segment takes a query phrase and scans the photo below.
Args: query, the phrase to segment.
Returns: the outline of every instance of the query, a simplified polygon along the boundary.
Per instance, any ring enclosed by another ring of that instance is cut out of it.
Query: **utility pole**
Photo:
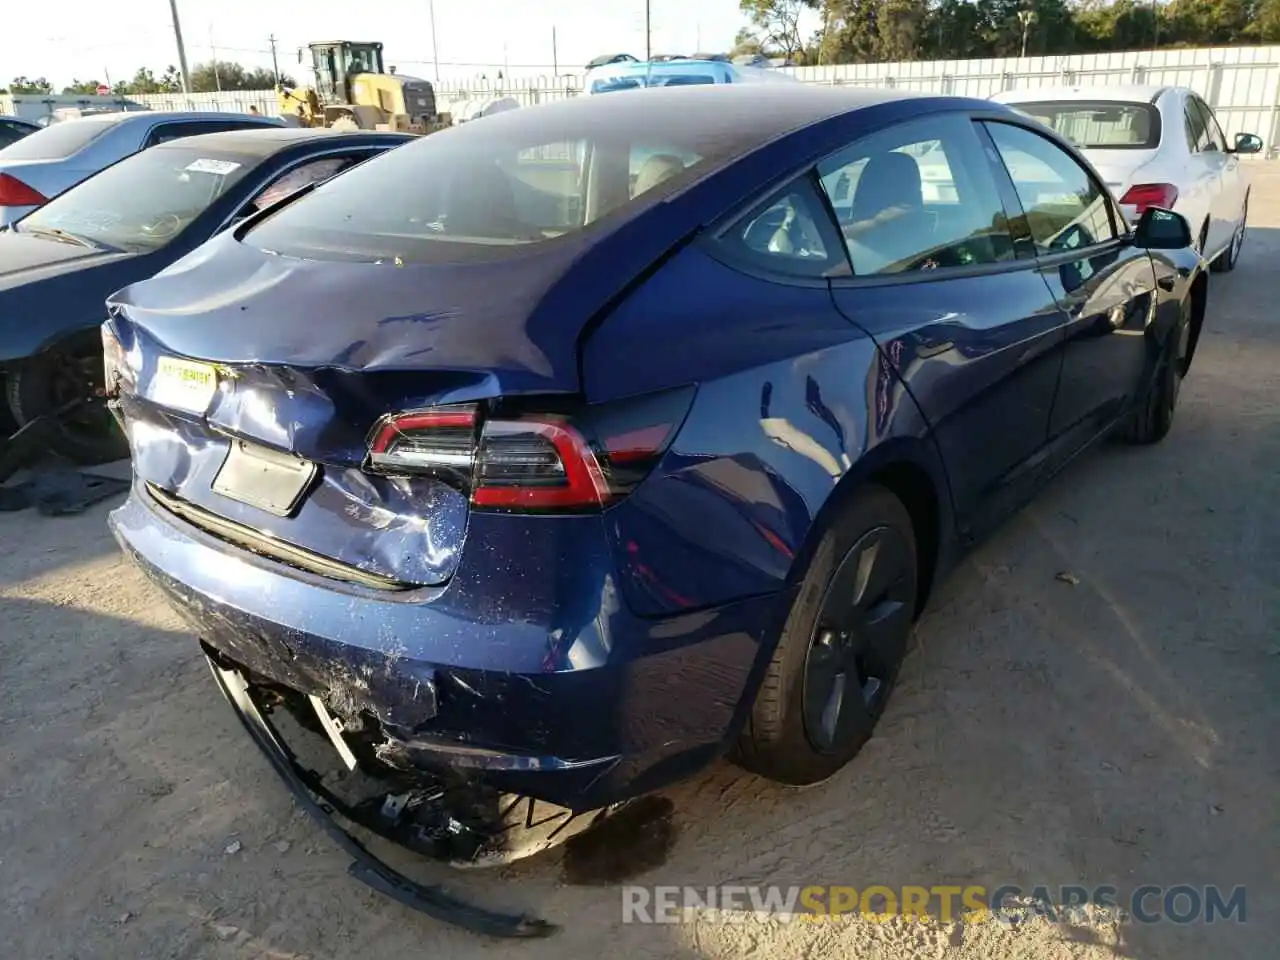
[[[183,93],[190,93],[190,80],[187,60],[181,30],[177,4],[177,0],[169,0],[181,74]]]
[[[277,41],[273,33],[267,38],[270,46],[273,65],[273,73],[276,87],[280,87],[280,74],[278,66],[277,53],[276,49],[277,45]]]
[[[645,21],[646,43],[646,61],[650,61],[652,57],[651,46],[651,5],[650,0],[645,0]]]
[[[556,28],[553,24],[552,29],[552,42],[553,64],[553,76],[558,76],[558,60],[557,45]]]
[[[434,77],[437,84],[440,80],[438,50],[436,30],[436,23],[434,13],[434,0],[428,0],[430,22],[432,42]]]
[[[1017,16],[1022,25],[1023,30],[1022,34],[1021,51],[1020,56],[1025,58],[1027,54],[1027,46],[1030,26],[1036,19],[1036,13],[1032,10],[1022,10],[1018,12]]]
[[[220,75],[212,22],[209,27],[209,33],[211,56],[215,80],[215,87],[219,94],[222,90],[220,80]]]

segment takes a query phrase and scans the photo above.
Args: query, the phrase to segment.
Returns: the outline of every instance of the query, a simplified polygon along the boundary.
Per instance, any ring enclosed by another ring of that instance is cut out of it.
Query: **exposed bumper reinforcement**
[[[293,754],[255,703],[248,684],[239,670],[225,668],[206,654],[206,658],[219,687],[250,735],[292,792],[297,802],[353,860],[347,873],[374,889],[412,908],[439,920],[480,934],[505,938],[547,937],[559,928],[541,919],[495,912],[454,898],[439,887],[420,884],[406,877],[379,859],[336,821],[338,811],[323,799],[318,799],[304,778]]]

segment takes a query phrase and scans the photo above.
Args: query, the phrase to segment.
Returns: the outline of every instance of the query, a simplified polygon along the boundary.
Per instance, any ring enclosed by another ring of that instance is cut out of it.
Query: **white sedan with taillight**
[[[1039,121],[1073,143],[1084,153],[1119,201],[1125,213],[1134,223],[1146,208],[1155,206],[1174,210],[1188,219],[1202,255],[1221,271],[1235,267],[1245,236],[1250,184],[1239,156],[1261,152],[1264,142],[1253,134],[1237,133],[1229,145],[1212,110],[1193,90],[1179,86],[1136,86],[1039,88],[1003,92],[991,98]]]

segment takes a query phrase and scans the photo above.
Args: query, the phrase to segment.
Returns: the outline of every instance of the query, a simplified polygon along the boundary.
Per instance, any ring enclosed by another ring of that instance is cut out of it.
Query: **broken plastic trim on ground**
[[[558,927],[538,918],[497,912],[458,899],[437,885],[423,885],[403,875],[370,852],[363,843],[338,821],[342,819],[410,849],[440,859],[457,861],[449,854],[460,846],[474,854],[487,838],[479,833],[469,837],[469,827],[455,819],[443,802],[444,789],[409,798],[404,794],[385,794],[373,802],[351,805],[326,787],[316,773],[304,767],[296,753],[286,743],[271,718],[275,705],[266,702],[277,689],[252,682],[236,665],[205,644],[204,651],[216,681],[246,729],[292,792],[297,802],[353,860],[348,870],[350,875],[391,898],[439,920],[485,935],[507,938],[547,937]],[[410,826],[402,817],[410,803],[418,807],[419,815]],[[423,814],[435,819],[437,830],[423,830]]]

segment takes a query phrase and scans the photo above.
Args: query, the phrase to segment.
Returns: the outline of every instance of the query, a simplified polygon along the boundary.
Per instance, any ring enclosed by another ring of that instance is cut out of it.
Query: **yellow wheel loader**
[[[450,125],[450,115],[437,112],[434,88],[429,81],[388,72],[383,65],[383,44],[344,41],[312,43],[308,45],[315,77],[314,85],[293,88],[279,87],[277,91],[282,118],[297,125],[341,129],[391,130],[425,134]],[[304,63],[304,51],[299,50],[299,63]]]

